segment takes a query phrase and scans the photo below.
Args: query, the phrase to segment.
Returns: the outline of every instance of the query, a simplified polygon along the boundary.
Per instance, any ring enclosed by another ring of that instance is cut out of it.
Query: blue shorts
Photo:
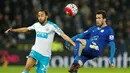
[[[83,65],[87,60],[92,59],[98,56],[99,56],[99,51],[92,48],[89,46],[93,44],[90,40],[87,39],[86,41],[86,45],[84,49],[82,51],[80,57],[79,55],[79,59],[83,62]]]
[[[36,69],[37,73],[46,73],[48,67],[49,61],[50,63],[50,58],[46,56],[44,56],[33,50],[32,49],[29,55],[29,57],[34,58],[36,61]]]

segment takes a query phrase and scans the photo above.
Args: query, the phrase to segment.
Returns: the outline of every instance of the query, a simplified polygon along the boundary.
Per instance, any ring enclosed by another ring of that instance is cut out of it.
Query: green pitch
[[[130,73],[130,68],[112,68],[114,69],[108,68],[81,68],[78,73]],[[25,66],[10,66],[6,68],[4,68],[0,67],[0,73],[21,73],[24,67]],[[68,73],[68,69],[70,68],[49,68],[47,73]],[[35,68],[31,69],[30,73],[36,73],[35,70]]]

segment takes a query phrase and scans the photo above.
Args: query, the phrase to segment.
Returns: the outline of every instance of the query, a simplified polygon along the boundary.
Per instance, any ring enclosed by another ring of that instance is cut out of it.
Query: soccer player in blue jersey
[[[113,56],[114,58],[115,50],[114,34],[114,32],[111,26],[108,26],[106,22],[106,12],[103,10],[98,10],[96,13],[96,26],[94,26],[90,28],[84,32],[77,35],[73,37],[72,36],[72,40],[76,43],[76,46],[74,48],[74,61],[69,71],[71,73],[77,73],[77,70],[82,66],[83,66],[86,61],[94,58],[99,56],[103,51],[107,45],[108,43],[110,46],[110,67],[114,67]],[[68,43],[66,41],[66,47],[68,48],[70,47]],[[80,56],[79,54],[79,49],[82,49]]]

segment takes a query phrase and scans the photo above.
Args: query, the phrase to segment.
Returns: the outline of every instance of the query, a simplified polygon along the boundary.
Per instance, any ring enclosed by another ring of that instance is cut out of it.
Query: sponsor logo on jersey
[[[98,40],[99,36],[97,35],[95,36],[94,36],[89,40]]]
[[[47,40],[48,37],[48,33],[44,32],[41,32],[37,31],[36,34],[37,37],[42,38],[46,38]]]

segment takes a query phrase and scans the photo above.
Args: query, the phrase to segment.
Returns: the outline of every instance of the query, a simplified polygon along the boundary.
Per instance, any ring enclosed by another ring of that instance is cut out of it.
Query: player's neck
[[[47,23],[47,19],[43,24],[45,25]]]
[[[106,23],[102,25],[101,28],[102,28],[106,26],[108,25]]]

